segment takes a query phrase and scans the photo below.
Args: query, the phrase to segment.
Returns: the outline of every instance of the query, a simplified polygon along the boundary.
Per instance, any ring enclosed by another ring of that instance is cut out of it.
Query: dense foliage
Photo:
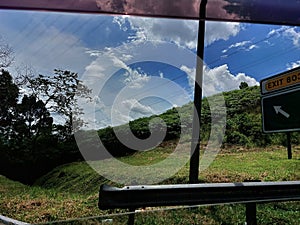
[[[234,145],[238,145],[248,147],[262,147],[274,144],[279,145],[286,145],[286,134],[264,134],[262,130],[260,96],[260,90],[258,86],[250,87],[243,83],[240,90],[225,92],[221,94],[203,98],[202,104],[201,123],[201,129],[200,138],[205,143],[209,140],[212,125],[211,122],[217,123],[221,121],[220,117],[225,117],[226,123],[225,135],[223,141],[223,146]],[[121,126],[113,128],[109,127],[99,130],[98,134],[102,142],[105,146],[114,156],[122,156],[130,153],[133,151],[122,144],[116,137],[115,131],[124,136],[128,136],[128,132],[132,132],[137,138],[144,139],[150,137],[151,133],[149,127],[150,122],[154,120],[154,118],[159,117],[163,120],[167,127],[167,131],[164,140],[178,139],[182,134],[187,140],[191,139],[192,126],[193,104],[190,103],[181,107],[169,109],[165,113],[135,120],[129,123],[130,129],[129,131],[126,126]],[[295,145],[300,143],[300,137],[299,133],[292,133],[292,141]],[[225,101],[225,105],[221,105],[220,101]],[[213,114],[211,108],[214,107]],[[159,123],[155,125],[159,128]],[[215,118],[219,116],[220,118]]]
[[[95,149],[96,144],[94,138],[95,131],[78,131],[85,121],[80,120],[81,109],[78,105],[75,92],[80,90],[80,96],[88,100],[90,91],[80,81],[77,74],[67,71],[55,70],[53,76],[46,76],[40,75],[34,78],[29,78],[21,85],[27,85],[26,93],[20,91],[20,85],[15,84],[12,77],[8,71],[2,70],[0,74],[0,93],[1,97],[0,108],[0,147],[1,151],[0,166],[0,173],[7,176],[30,184],[38,177],[56,166],[64,163],[83,160],[77,145],[84,145],[90,149]],[[273,144],[286,145],[286,134],[262,134],[261,124],[260,93],[259,87],[250,87],[246,84],[241,84],[240,89],[208,97],[203,98],[202,105],[200,138],[204,144],[211,138],[211,130],[225,130],[225,135],[223,141],[223,146],[238,145],[249,147],[261,147]],[[130,142],[132,133],[136,138],[144,140],[150,138],[155,132],[164,136],[163,141],[174,140],[178,141],[179,137],[190,142],[193,124],[193,104],[189,103],[181,107],[174,107],[161,114],[138,119],[117,127],[108,127],[98,130],[97,134],[106,149],[115,157],[124,156],[133,153],[137,150],[121,142],[119,137]],[[81,132],[84,136],[81,143],[76,143],[73,134],[73,124],[76,124],[75,131]],[[65,119],[65,123],[55,124],[52,116],[54,112]],[[295,145],[300,143],[300,133],[292,133],[292,141]],[[160,143],[153,143],[154,148]],[[226,126],[221,122],[226,120]],[[100,158],[91,158],[92,161]]]
[[[0,173],[11,178],[20,180],[26,183],[30,183],[40,176],[62,163],[71,162],[82,159],[73,136],[73,125],[76,124],[78,129],[84,122],[78,118],[81,110],[77,103],[75,96],[76,91],[83,97],[88,97],[89,90],[85,87],[79,79],[77,74],[67,71],[55,70],[54,76],[46,76],[40,75],[35,78],[26,77],[26,82],[22,82],[22,86],[15,84],[12,75],[7,71],[3,69],[0,72],[0,149],[1,153],[0,162]],[[66,119],[64,123],[55,124],[51,113],[55,113]]]

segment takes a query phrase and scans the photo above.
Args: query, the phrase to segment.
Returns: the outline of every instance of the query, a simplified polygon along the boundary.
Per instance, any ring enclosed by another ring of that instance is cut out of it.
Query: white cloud
[[[93,57],[93,56],[96,57],[100,56],[101,54],[101,52],[97,50],[87,50],[86,53]]]
[[[249,86],[254,86],[259,84],[255,79],[243,73],[238,73],[237,75],[233,75],[230,71],[227,64],[224,65],[210,69],[210,68],[204,65],[203,82],[202,86],[203,90],[203,96],[210,96],[215,94],[232,90],[239,89],[240,82],[247,82]],[[194,90],[194,84],[195,80],[196,68],[190,68],[183,65],[180,69],[188,74],[189,84],[192,90]]]
[[[240,73],[236,75],[234,75],[230,72],[227,64],[217,67],[211,69],[206,66],[204,66],[203,80],[203,95],[206,96],[210,96],[215,94],[232,90],[239,89],[239,86],[241,82],[247,82],[249,86],[259,85],[259,83],[253,78],[243,73]],[[189,75],[189,83],[192,89],[194,88],[194,78],[196,73],[196,69],[194,68],[189,68],[185,66],[182,66],[181,69]]]
[[[300,60],[298,61],[287,64],[287,68],[288,70],[293,69],[299,67],[300,67]]]
[[[124,17],[117,16],[119,17],[115,17],[114,22],[118,23],[122,30],[128,30],[127,25],[129,24],[131,30],[133,30],[137,33],[133,37],[135,40],[156,42],[167,41],[173,42],[179,46],[187,47],[192,49],[196,48],[197,40],[197,34],[198,24],[196,21],[188,20],[163,19],[153,18],[148,18],[130,17],[122,16]]]
[[[111,113],[112,119],[112,126],[116,126],[127,123],[140,117],[150,116],[154,114],[155,114],[154,110],[149,106],[143,104],[137,100],[133,98],[131,99],[126,99],[120,102],[118,102],[118,105],[112,109],[112,115]]]
[[[229,48],[233,48],[244,47],[246,45],[250,43],[250,41],[243,41],[241,42],[240,42],[230,45]]]
[[[140,102],[135,99],[127,99],[129,100],[124,100],[122,103],[122,107],[127,108],[129,108],[131,112],[138,113],[144,115],[151,115],[155,113],[151,107],[149,106],[144,105],[140,103]]]
[[[155,81],[151,75],[146,73],[139,67],[129,66],[135,63],[151,61],[164,62],[165,57],[170,57],[169,52],[165,51],[163,45],[156,45],[152,43],[148,43],[130,42],[116,48],[107,48],[101,51],[88,51],[91,54],[98,57],[87,66],[83,78],[85,82],[93,91],[93,95],[98,96],[101,94],[102,102],[95,104],[85,105],[85,115],[92,125],[101,122],[102,127],[104,122],[108,125],[112,125],[121,124],[140,117],[152,115],[155,112],[162,112],[163,109],[159,109],[166,103],[161,103],[151,106],[144,105],[138,100],[150,96],[156,96],[164,99],[168,99],[170,94],[169,88],[173,87],[164,76],[162,71],[157,78],[160,82]],[[182,105],[183,101],[178,93],[175,97],[174,104]],[[90,120],[91,114],[87,114],[96,110],[95,116],[96,120]],[[171,49],[168,43],[167,49]],[[99,98],[93,98],[98,102]],[[163,51],[162,55],[158,50]],[[164,60],[159,60],[161,56]],[[114,120],[111,119],[114,114]],[[175,61],[183,61],[175,59]],[[158,87],[165,87],[163,88],[156,88]]]
[[[156,42],[167,41],[172,42],[179,46],[186,47],[190,49],[195,49],[197,45],[198,27],[198,22],[191,20],[160,19],[156,18],[149,18],[129,17],[125,16],[121,17],[115,17],[114,22],[118,23],[121,29],[128,31],[127,27],[129,23],[130,28],[136,32],[136,34],[133,38],[136,40]],[[205,37],[206,41],[206,45],[209,45],[216,41],[221,40],[228,40],[232,36],[236,36],[241,29],[241,25],[239,23],[227,22],[206,22],[206,32]]]
[[[196,68],[190,68],[185,65],[182,65],[180,69],[185,72],[188,76],[189,86],[190,86],[192,90],[194,90],[195,82]]]
[[[235,36],[239,33],[241,29],[241,25],[240,23],[230,22],[207,22],[206,25],[206,33],[205,35],[206,45],[209,45],[216,41],[221,40],[228,40],[230,37]]]
[[[294,45],[297,47],[299,47],[300,45],[300,32],[299,30],[298,32],[296,27],[293,27],[283,26],[277,29],[274,29],[269,32],[267,37],[276,36],[282,36],[282,35],[292,40]]]
[[[18,41],[17,43],[11,43],[16,53],[16,65],[21,64],[34,65],[34,67],[39,73],[46,74],[52,73],[54,69],[62,69],[71,70],[79,73],[83,72],[83,68],[90,63],[91,59],[89,55],[86,54],[86,48],[82,44],[79,38],[74,35],[63,32],[53,27],[46,27],[42,24],[37,25],[33,32],[27,35],[28,36],[21,41],[14,39],[11,40]]]
[[[159,74],[160,78],[164,78],[164,76],[163,72],[159,71]]]
[[[252,50],[253,49],[258,48],[258,46],[254,44],[252,46],[251,44],[248,48],[248,50]]]
[[[300,32],[297,32],[295,27],[287,29],[284,32],[285,35],[292,39],[294,45],[298,47],[300,46]]]
[[[146,96],[157,95],[164,99],[170,100],[171,105],[181,105],[191,100],[186,98],[179,100],[182,96],[172,94],[169,90],[177,90],[170,83],[164,80],[168,75],[158,71],[159,76],[156,78],[164,81],[158,84],[153,81],[151,76],[143,71],[139,68],[132,69],[129,65],[133,63],[152,61],[165,63],[175,66],[188,74],[189,84],[193,91],[194,83],[194,79],[196,71],[195,67],[196,55],[192,53],[187,54],[187,50],[182,50],[185,48],[180,48],[174,41],[165,43],[159,39],[160,35],[156,33],[157,41],[144,41],[146,42],[133,41],[125,43],[117,48],[107,48],[102,51],[89,51],[95,56],[99,56],[90,65],[86,67],[85,77],[92,85],[95,94],[99,94],[99,91],[114,74],[121,69],[125,70],[122,81],[124,85],[122,88],[126,91],[116,93],[120,99],[117,102],[118,108],[111,108],[116,102],[104,105],[101,109],[102,114],[99,113],[98,120],[103,120],[102,117],[109,118],[105,121],[107,125],[124,123],[142,116],[148,116],[158,111],[154,106],[144,105],[139,100]],[[242,73],[238,74],[232,74],[226,64],[212,69],[205,67],[203,92],[206,96],[239,88],[240,82],[247,82],[250,86],[259,84],[256,80]],[[256,47],[249,41],[239,42],[235,44],[230,48],[245,47],[252,49]],[[113,89],[118,85],[113,84],[105,87],[111,88],[112,92],[117,92]],[[113,113],[117,118],[114,122],[110,119]],[[155,23],[151,20],[149,29],[151,30]],[[143,19],[138,22],[142,23],[146,21]],[[127,112],[123,113],[122,107]],[[143,33],[141,37],[147,34]],[[146,30],[141,31],[146,33]],[[189,54],[193,55],[190,58]],[[163,86],[166,84],[170,86]],[[235,34],[234,31],[231,35]]]
[[[206,65],[204,69],[203,86],[203,92],[205,96],[208,96],[222,92],[231,90],[238,89],[241,82],[247,82],[249,86],[259,85],[259,83],[253,78],[243,73],[240,73],[236,75],[234,75],[230,72],[227,64],[224,64],[224,65],[210,69]]]
[[[125,85],[130,88],[136,89],[140,89],[141,88],[148,82],[150,78],[151,77],[144,73],[140,73],[138,70],[134,70],[129,67],[128,66],[128,71],[124,74],[126,77],[126,79],[124,81]]]
[[[129,66],[128,66],[127,62],[133,59],[135,57],[127,52],[132,52],[128,45],[124,44],[124,45],[117,48],[106,48],[102,51],[98,50],[90,50],[88,53],[94,56],[97,54],[98,57],[85,68],[84,76],[86,79],[86,83],[91,86],[92,90],[100,90],[103,85],[113,74],[119,70],[124,69],[124,73],[123,76],[124,80],[124,84],[128,87],[136,89],[141,88],[149,80],[149,76],[146,74],[141,72],[137,69],[133,69]],[[134,47],[135,45],[133,42],[132,44]]]
[[[97,61],[93,61],[92,63],[85,68],[86,70],[89,74],[89,76],[94,76],[100,78],[106,76],[103,73],[105,70],[101,64],[97,63]]]
[[[242,42],[238,42],[229,46],[228,48],[223,50],[222,53],[226,53],[230,50],[232,49],[236,49],[248,51],[252,50],[256,48],[258,48],[258,46],[254,44],[253,45],[251,41],[240,41]]]
[[[281,27],[276,29],[272,29],[268,34],[267,37],[276,36],[280,36],[284,31],[288,29],[288,27],[286,26],[281,26]]]

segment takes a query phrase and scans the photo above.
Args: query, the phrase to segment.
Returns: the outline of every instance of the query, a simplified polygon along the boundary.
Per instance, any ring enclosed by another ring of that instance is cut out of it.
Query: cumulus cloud
[[[129,23],[129,28],[135,32],[135,36],[131,37],[136,40],[143,41],[159,42],[164,41],[169,41],[181,46],[187,47],[192,49],[196,48],[197,40],[197,33],[198,25],[196,21],[186,20],[164,19],[153,18],[149,18],[129,17],[124,16],[122,17],[115,17],[114,21],[119,25],[121,29],[126,30],[128,29],[127,26]]]
[[[186,48],[192,49],[196,47],[197,42],[198,24],[194,21],[184,21],[163,19],[122,17],[115,17],[114,22],[119,24],[120,28],[127,31],[131,30],[131,40],[116,48],[107,48],[103,51],[89,51],[90,56],[97,57],[87,68],[85,73],[86,77],[98,91],[102,89],[107,80],[120,69],[124,69],[122,81],[124,86],[117,86],[120,84],[115,83],[111,86],[108,94],[112,97],[117,98],[111,95],[115,88],[122,88],[126,86],[128,92],[122,92],[121,100],[118,101],[118,110],[110,108],[112,103],[106,105],[103,110],[108,117],[113,113],[118,119],[112,123],[120,124],[142,116],[148,116],[158,111],[154,110],[155,106],[144,105],[138,99],[142,96],[137,96],[134,91],[144,91],[144,94],[155,87],[160,86],[165,88],[155,89],[155,94],[161,94],[162,98],[171,99],[172,105],[181,105],[192,99],[183,98],[179,101],[181,97],[177,94],[173,97],[169,92],[170,88],[162,85],[167,82],[155,85],[150,75],[137,68],[132,69],[129,65],[136,62],[150,61],[163,62],[175,66],[188,74],[188,83],[190,87],[189,93],[193,92],[194,86],[194,79],[196,71],[195,66],[195,54],[190,51],[192,53],[187,54]],[[234,75],[230,73],[227,65],[211,69],[205,67],[204,90],[205,95],[211,95],[229,90],[238,89],[241,82],[246,81],[250,86],[259,84],[252,78],[244,74],[240,74]],[[226,40],[233,36],[237,35],[241,28],[240,24],[236,23],[223,23],[207,22],[206,44],[211,44],[218,40]],[[245,41],[244,43],[237,43],[230,48],[247,46],[250,50],[256,47],[249,42]],[[169,75],[158,71],[159,79],[162,80]],[[130,108],[130,113],[123,113],[122,108],[128,111]],[[153,88],[144,89],[143,86],[149,87]],[[186,56],[190,55],[189,54],[194,56],[190,58]],[[94,81],[96,76],[99,81]]]
[[[198,21],[188,20],[162,19],[156,18],[142,18],[136,17],[118,16],[120,17],[115,17],[114,22],[119,24],[121,30],[126,30],[130,29],[135,31],[135,35],[130,38],[141,41],[148,41],[157,42],[166,41],[174,43],[179,46],[186,47],[190,49],[194,49],[197,47],[198,25]],[[241,29],[240,23],[224,22],[206,22],[206,33],[205,35],[206,45],[209,45],[216,41],[221,40],[228,40],[232,36],[236,36]]]
[[[284,34],[288,37],[292,39],[294,45],[298,47],[300,46],[300,31],[297,31],[295,27],[291,27],[293,28],[290,28],[284,31]]]
[[[104,69],[102,65],[97,63],[97,61],[93,61],[90,65],[86,66],[86,70],[88,74],[88,75],[93,76],[100,78],[104,77],[106,75],[104,74],[103,73]]]
[[[206,42],[206,45],[209,45],[216,41],[221,40],[228,40],[230,37],[235,36],[239,33],[241,29],[241,25],[240,23],[230,22],[207,22],[205,38]]]
[[[135,99],[127,99],[122,102],[122,107],[130,109],[129,110],[129,111],[134,113],[135,114],[139,114],[144,116],[145,115],[151,115],[155,113],[151,107],[146,105],[141,104],[140,102]]]
[[[240,73],[234,76],[230,71],[227,64],[223,65],[212,69],[204,65],[203,82],[203,96],[210,96],[215,94],[232,90],[239,89],[240,82],[247,82],[249,86],[254,86],[259,84],[255,79],[243,73]],[[196,68],[189,68],[185,66],[182,66],[181,69],[188,74],[189,78],[189,84],[192,90],[194,88],[194,79],[196,72]]]
[[[247,82],[249,86],[259,85],[259,83],[253,78],[243,73],[238,73],[237,75],[233,75],[230,71],[227,64],[224,64],[224,65],[217,67],[211,69],[206,66],[204,68],[203,86],[204,94],[205,96],[209,96],[217,93],[238,89],[241,82]]]
[[[112,125],[115,126],[127,123],[131,121],[140,117],[150,116],[156,113],[154,111],[150,106],[143,104],[134,98],[130,98],[132,99],[126,99],[119,102],[117,106],[112,109]]]
[[[137,69],[133,69],[129,66],[127,62],[131,60],[134,56],[126,51],[131,51],[126,44],[121,47],[117,48],[106,48],[101,51],[87,51],[92,56],[96,56],[98,57],[87,66],[85,68],[84,76],[87,84],[90,85],[93,90],[100,90],[103,85],[113,74],[119,70],[124,70],[123,77],[123,82],[125,86],[136,89],[141,88],[149,80],[149,76],[142,72]]]
[[[225,64],[214,68],[210,68],[204,64],[203,77],[203,92],[205,96],[208,96],[232,90],[239,89],[240,82],[247,82],[249,86],[254,86],[260,84],[255,79],[249,76],[244,73],[233,74],[231,73],[227,64]],[[188,74],[189,84],[192,90],[194,89],[195,76],[196,72],[196,68],[190,68],[183,65],[180,69]]]
[[[137,70],[134,70],[129,67],[127,72],[123,75],[126,77],[124,81],[125,85],[133,89],[138,89],[142,88],[145,84],[146,83],[149,81],[150,77],[146,73],[142,73]]]

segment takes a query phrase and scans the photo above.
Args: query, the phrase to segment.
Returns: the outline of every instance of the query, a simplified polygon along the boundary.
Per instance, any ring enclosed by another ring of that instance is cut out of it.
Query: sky
[[[97,128],[122,124],[137,118],[161,113],[170,108],[183,105],[193,100],[194,79],[196,70],[198,22],[193,20],[187,20],[84,14],[17,11],[7,11],[0,11],[0,42],[9,44],[13,48],[15,56],[15,61],[9,69],[14,74],[24,68],[30,67],[35,74],[52,75],[54,69],[68,70],[78,73],[80,78],[92,91],[93,102],[87,103],[81,102],[85,112],[84,117],[89,124],[89,128]],[[261,79],[280,73],[300,65],[300,27],[222,22],[206,22],[204,62],[203,95],[208,96],[230,90],[238,89],[241,82],[247,82],[250,86],[258,85]]]

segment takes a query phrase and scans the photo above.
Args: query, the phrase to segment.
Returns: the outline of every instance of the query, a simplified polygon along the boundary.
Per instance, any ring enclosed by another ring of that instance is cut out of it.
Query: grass
[[[222,182],[240,182],[246,180],[276,181],[300,180],[299,158],[299,150],[294,151],[294,160],[288,160],[286,151],[283,147],[277,146],[279,147],[267,149],[267,151],[263,149],[256,149],[253,151],[244,152],[246,151],[231,153],[227,153],[219,154],[216,159],[210,166],[209,170],[203,173],[202,176],[209,181],[219,182],[222,174],[229,176],[228,178],[224,177]],[[216,174],[217,179],[210,178],[212,174]]]
[[[116,210],[102,211],[97,208],[99,185],[106,183],[113,185],[119,185],[109,181],[95,172],[87,163],[81,162],[61,166],[37,180],[34,186],[27,186],[0,176],[0,213],[5,216],[31,223],[40,223],[77,218],[106,215],[110,213],[126,212]],[[285,148],[280,146],[274,146],[267,149],[246,149],[235,146],[231,148],[223,149],[210,166],[200,173],[200,180],[204,182],[241,182],[245,180],[279,181],[292,180],[299,180],[300,176],[299,162],[300,158],[300,147],[293,146],[293,160],[288,160]],[[243,224],[245,220],[245,207],[240,204],[235,205],[210,206],[187,209],[182,208],[163,211],[159,208],[155,208],[156,212],[142,211],[136,215],[136,224],[234,224]],[[296,224],[300,221],[299,204],[291,202],[284,202],[280,203],[258,204],[258,224]],[[136,165],[146,165],[154,162],[158,162],[167,157],[175,143],[170,142],[167,146],[159,147],[155,150],[135,154],[131,156],[121,158],[120,161]],[[97,219],[84,220],[85,224],[126,224],[127,216],[113,216]],[[187,163],[177,174],[161,183],[165,184],[176,183],[187,183],[189,166]],[[107,172],[111,172],[111,168],[104,168]],[[71,224],[77,223],[69,221],[64,223]]]
[[[2,176],[0,178],[0,210],[1,214],[15,219],[27,222],[35,223],[65,219],[74,217],[76,215],[89,216],[101,213],[94,207],[90,207],[97,201],[97,195],[91,195],[86,198],[78,194],[65,192],[60,192],[53,189],[46,189],[38,186],[30,187],[17,182],[11,181]]]

